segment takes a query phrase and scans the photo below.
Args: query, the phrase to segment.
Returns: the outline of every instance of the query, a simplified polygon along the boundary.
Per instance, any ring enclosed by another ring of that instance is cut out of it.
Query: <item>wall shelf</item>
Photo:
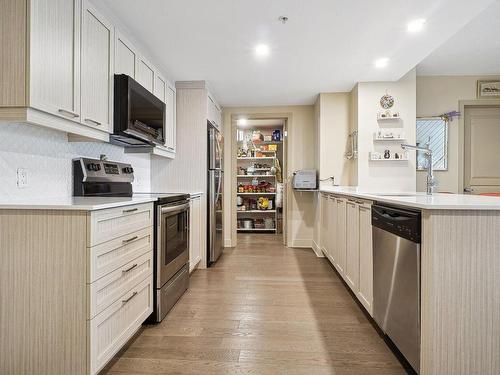
[[[392,138],[382,137],[378,138],[377,136],[374,136],[374,141],[379,142],[397,142],[395,141],[404,142],[405,140],[405,138]]]
[[[400,161],[408,161],[411,159],[407,158],[401,158],[397,159],[395,158],[385,159],[386,158],[379,159],[372,159],[370,156],[369,161],[382,162]]]
[[[237,175],[238,178],[270,178],[274,178],[277,176],[273,175]]]

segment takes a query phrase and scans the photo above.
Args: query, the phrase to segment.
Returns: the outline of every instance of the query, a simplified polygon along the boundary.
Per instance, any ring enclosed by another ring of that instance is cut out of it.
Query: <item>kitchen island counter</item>
[[[500,211],[500,197],[483,196],[473,195],[436,193],[430,196],[422,192],[395,192],[387,191],[385,192],[370,190],[352,186],[320,186],[320,192],[331,193],[344,196],[368,200],[393,205],[430,210],[493,210]]]

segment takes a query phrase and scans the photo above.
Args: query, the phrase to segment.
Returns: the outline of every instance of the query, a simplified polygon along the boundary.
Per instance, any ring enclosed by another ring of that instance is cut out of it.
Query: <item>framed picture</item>
[[[500,98],[500,80],[490,81],[484,80],[480,80],[478,81],[477,82],[477,98]]]

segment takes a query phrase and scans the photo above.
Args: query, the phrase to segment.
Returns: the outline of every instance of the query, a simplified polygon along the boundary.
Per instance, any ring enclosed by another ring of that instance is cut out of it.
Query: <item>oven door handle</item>
[[[181,211],[186,209],[189,208],[189,202],[184,204],[175,206],[163,207],[161,208],[161,212],[162,214],[167,213],[169,213],[177,211]]]

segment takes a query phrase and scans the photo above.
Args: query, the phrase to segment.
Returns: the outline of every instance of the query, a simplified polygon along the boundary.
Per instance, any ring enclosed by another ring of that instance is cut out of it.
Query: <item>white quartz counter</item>
[[[323,192],[332,193],[389,204],[422,209],[437,210],[500,210],[500,197],[494,197],[473,195],[436,193],[429,197],[426,193],[416,192],[380,192],[349,186],[321,186],[319,191]]]
[[[26,199],[12,200],[6,201],[0,200],[0,209],[38,209],[67,210],[79,210],[90,211],[131,205],[152,202],[156,200],[155,198],[145,197],[137,197],[78,197],[56,198],[48,198]]]

